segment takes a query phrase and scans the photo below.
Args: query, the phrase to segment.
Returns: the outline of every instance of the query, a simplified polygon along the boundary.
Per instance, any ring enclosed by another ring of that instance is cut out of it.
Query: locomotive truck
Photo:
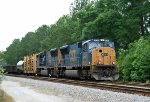
[[[93,39],[84,41],[80,42],[77,42],[73,44],[67,45],[57,48],[56,48],[46,51],[41,52],[37,54],[30,55],[24,56],[24,58],[22,65],[19,64],[19,66],[22,66],[23,72],[26,74],[42,75],[54,77],[68,77],[84,79],[106,80],[116,80],[120,77],[119,76],[116,66],[116,56],[114,44],[112,41],[101,39]]]

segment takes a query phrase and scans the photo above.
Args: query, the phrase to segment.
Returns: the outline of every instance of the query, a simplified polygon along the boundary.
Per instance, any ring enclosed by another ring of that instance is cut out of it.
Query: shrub
[[[129,45],[128,49],[126,51],[122,51],[120,54],[119,58],[118,59],[118,65],[120,72],[121,77],[120,78],[124,81],[145,81],[150,80],[150,36],[148,39],[144,39],[142,36],[139,40]]]
[[[5,74],[5,72],[3,68],[1,66],[0,69],[0,84]]]

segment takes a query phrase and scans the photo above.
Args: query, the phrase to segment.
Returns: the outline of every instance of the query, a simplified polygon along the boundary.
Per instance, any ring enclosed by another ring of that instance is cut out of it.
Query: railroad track
[[[109,90],[112,91],[125,93],[136,94],[147,96],[150,96],[150,85],[148,84],[136,84],[138,85],[134,84],[121,83],[113,82],[102,82],[82,80],[83,81],[79,80],[65,79],[52,78],[46,77],[37,77],[33,76],[19,75],[7,75],[10,76],[17,77],[28,78],[36,80],[48,81],[53,82],[66,84],[80,86],[92,88],[105,90]]]

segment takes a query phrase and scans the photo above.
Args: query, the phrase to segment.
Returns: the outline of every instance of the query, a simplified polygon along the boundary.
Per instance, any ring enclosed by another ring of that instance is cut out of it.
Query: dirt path
[[[7,81],[3,81],[1,85],[2,90],[3,90],[9,95],[17,102],[63,102],[63,100],[62,100],[58,97],[57,96],[53,96],[46,94],[44,94],[36,92],[28,87],[24,87],[22,86],[17,82]]]

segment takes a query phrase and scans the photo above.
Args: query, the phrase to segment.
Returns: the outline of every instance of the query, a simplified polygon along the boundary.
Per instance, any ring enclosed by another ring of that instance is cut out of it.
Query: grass
[[[0,90],[0,102],[14,102],[14,100],[2,90]]]

